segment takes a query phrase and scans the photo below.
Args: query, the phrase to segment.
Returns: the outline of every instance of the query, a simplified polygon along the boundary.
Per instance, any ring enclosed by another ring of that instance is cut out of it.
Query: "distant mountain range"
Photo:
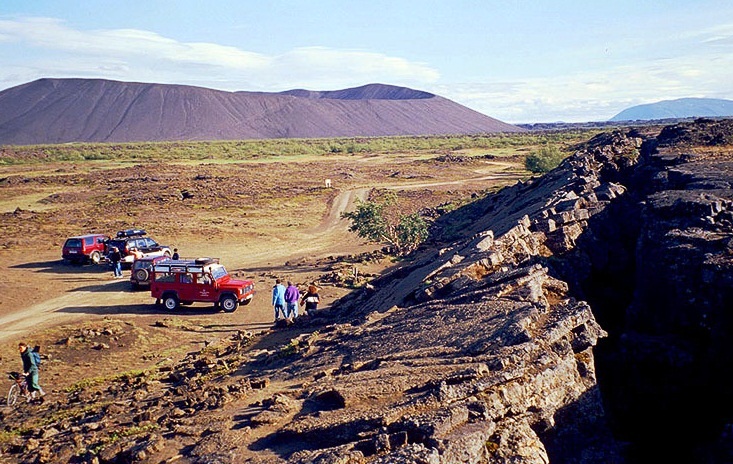
[[[524,129],[497,120],[442,97],[418,90],[381,84],[371,84],[355,88],[333,91],[291,90],[279,93],[251,92],[229,92],[191,86],[124,82],[95,79],[42,79],[0,91],[0,144],[18,145],[77,142],[107,142],[258,139],[269,138],[467,134],[523,131]]]
[[[612,121],[623,121],[646,120],[669,119],[676,119],[696,117],[718,117],[733,116],[733,101],[721,99],[699,98],[683,98],[681,99],[660,101],[656,103],[633,106],[622,111],[609,120]]]

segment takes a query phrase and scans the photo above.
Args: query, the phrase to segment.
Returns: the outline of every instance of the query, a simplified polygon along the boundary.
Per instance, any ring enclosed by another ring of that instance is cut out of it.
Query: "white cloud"
[[[318,90],[359,85],[376,81],[405,85],[413,85],[437,80],[440,73],[425,64],[411,62],[405,59],[362,50],[340,50],[321,47],[296,48],[280,55],[270,56],[233,47],[211,43],[183,43],[149,31],[127,29],[83,31],[72,29],[60,20],[49,18],[28,18],[14,21],[0,20],[0,45],[10,42],[35,52],[53,52],[53,56],[42,61],[38,59],[30,66],[24,56],[11,66],[25,69],[24,75],[36,75],[31,78],[67,76],[104,78],[213,86],[225,90],[285,90],[297,86]],[[0,68],[0,81],[8,82],[8,74]]]
[[[719,25],[716,25],[704,30],[696,31],[693,36],[699,38],[703,44],[721,45],[733,45],[733,24],[723,24]]]
[[[280,91],[295,88],[333,90],[376,82],[406,86],[435,93],[507,122],[572,121],[605,120],[629,106],[661,100],[693,96],[727,98],[733,97],[733,55],[728,47],[733,43],[733,23],[690,32],[682,31],[673,37],[660,37],[644,41],[620,38],[610,46],[614,54],[601,54],[593,47],[581,47],[563,54],[560,48],[551,56],[554,64],[568,62],[566,67],[537,63],[513,74],[525,77],[511,78],[490,74],[484,82],[447,82],[433,66],[368,50],[318,47],[298,47],[277,55],[268,55],[226,45],[198,42],[180,42],[153,32],[135,29],[77,30],[54,18],[27,18],[0,21],[0,89],[44,77],[72,77],[103,78],[130,81],[186,84],[225,90]],[[484,57],[486,70],[501,62],[501,57]]]
[[[446,84],[436,85],[426,89],[444,96],[491,116],[509,122],[546,122],[559,121],[574,122],[607,120],[627,107],[639,104],[686,97],[732,98],[733,94],[733,55],[721,52],[687,55],[617,66],[607,69],[555,76],[519,80],[515,82]]]

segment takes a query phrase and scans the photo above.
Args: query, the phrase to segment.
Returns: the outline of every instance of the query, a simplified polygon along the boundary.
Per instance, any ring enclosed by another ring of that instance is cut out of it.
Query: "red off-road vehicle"
[[[110,238],[103,234],[87,234],[83,235],[67,238],[62,248],[62,258],[64,262],[72,262],[77,264],[81,264],[85,262],[90,262],[94,264],[99,264],[102,260],[105,253],[105,242]]]
[[[244,280],[232,279],[218,259],[214,258],[199,258],[194,260],[167,260],[156,263],[152,266],[151,281],[151,296],[156,298],[156,305],[161,303],[169,310],[174,310],[182,304],[191,304],[195,302],[212,302],[216,308],[220,308],[226,312],[233,312],[238,308],[239,304],[246,305],[250,303],[254,294],[254,282],[250,280]]]

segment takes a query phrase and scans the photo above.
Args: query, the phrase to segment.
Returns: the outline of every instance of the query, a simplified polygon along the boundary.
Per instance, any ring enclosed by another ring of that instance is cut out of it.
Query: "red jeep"
[[[194,302],[212,302],[216,308],[220,308],[226,312],[232,312],[236,310],[239,304],[248,305],[254,296],[254,282],[250,280],[233,280],[224,267],[217,258],[199,258],[194,260],[167,260],[156,263],[152,266],[151,281],[151,296],[156,298],[156,304],[162,303],[166,309],[171,310],[178,308],[180,304],[190,304]]]
[[[62,248],[62,258],[64,262],[73,262],[79,264],[86,262],[90,262],[94,264],[99,264],[104,256],[105,250],[105,242],[110,238],[103,234],[88,234],[84,235],[67,238]]]

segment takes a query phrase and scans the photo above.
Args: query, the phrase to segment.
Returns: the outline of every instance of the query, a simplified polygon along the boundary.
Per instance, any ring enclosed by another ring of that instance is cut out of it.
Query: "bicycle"
[[[14,382],[11,386],[7,395],[7,405],[12,406],[16,404],[18,399],[22,394],[27,400],[30,396],[30,391],[29,393],[26,377],[19,372],[15,371],[13,372],[9,372],[8,375],[9,379],[13,380]]]

